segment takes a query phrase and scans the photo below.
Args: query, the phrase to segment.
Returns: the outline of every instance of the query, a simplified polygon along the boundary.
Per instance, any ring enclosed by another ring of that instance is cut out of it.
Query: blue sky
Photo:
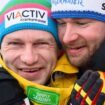
[[[0,0],[0,10],[1,12],[2,7],[10,0]]]

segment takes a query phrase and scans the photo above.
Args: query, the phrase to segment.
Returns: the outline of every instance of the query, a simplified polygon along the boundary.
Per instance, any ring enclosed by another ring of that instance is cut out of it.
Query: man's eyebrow
[[[36,39],[36,42],[40,42],[44,41],[49,42],[53,42],[55,41],[51,38],[39,38],[41,39]],[[53,35],[52,34],[52,36],[53,36]],[[54,39],[55,39],[55,38],[54,37]]]
[[[15,41],[22,41],[22,40],[18,38],[12,37],[13,38],[8,38],[8,41],[12,41],[10,40]]]

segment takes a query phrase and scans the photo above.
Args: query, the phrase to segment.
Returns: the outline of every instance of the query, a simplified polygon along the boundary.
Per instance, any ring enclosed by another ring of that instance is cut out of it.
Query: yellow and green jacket
[[[45,86],[33,83],[23,78],[11,70],[6,66],[2,60],[3,59],[0,59],[0,63],[4,69],[8,71],[19,83],[22,88],[23,88],[25,93],[32,102],[35,105],[67,105],[68,100],[70,96],[74,84],[77,79],[77,77],[78,69],[70,65],[65,56],[65,55],[60,58],[56,67],[52,74],[51,79],[51,84],[50,82],[49,86]],[[100,72],[101,77],[104,81],[105,79],[103,75],[103,73]],[[105,94],[105,89],[103,88],[102,92],[104,92]],[[104,86],[105,88],[105,84],[104,82]]]

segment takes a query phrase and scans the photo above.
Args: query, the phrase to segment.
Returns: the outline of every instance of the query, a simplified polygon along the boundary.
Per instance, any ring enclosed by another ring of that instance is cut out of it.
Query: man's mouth
[[[70,46],[70,49],[79,49],[87,46],[85,45],[75,45],[77,46],[73,45],[75,46]]]
[[[76,46],[68,48],[67,52],[72,56],[77,56],[87,47],[85,46]]]
[[[30,72],[31,73],[36,72],[42,70],[42,68],[22,68],[18,70],[21,70],[19,71],[26,72]]]

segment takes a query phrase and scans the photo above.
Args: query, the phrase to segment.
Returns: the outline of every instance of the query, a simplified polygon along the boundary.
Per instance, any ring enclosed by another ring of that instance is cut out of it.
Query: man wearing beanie
[[[0,15],[0,41],[1,47],[0,51],[1,55],[0,62],[2,68],[0,68],[0,105],[30,105],[30,103],[26,96],[27,95],[34,105],[43,105],[41,104],[48,105],[55,105],[53,104],[58,105],[59,101],[60,100],[55,98],[58,97],[59,99],[59,95],[55,92],[51,91],[55,89],[48,90],[42,85],[48,85],[49,83],[49,79],[52,71],[55,67],[57,62],[58,56],[58,47],[60,47],[60,44],[57,35],[57,29],[55,21],[51,19],[50,7],[50,3],[46,0],[10,0],[5,7],[1,10]],[[51,98],[54,97],[52,102]]]
[[[77,75],[79,79],[74,86],[68,105],[105,105],[105,72],[104,74],[105,68],[105,42],[105,0],[57,0],[51,0],[52,2],[52,17],[57,20],[58,24],[58,28],[59,38],[63,46],[66,53],[68,59],[71,65],[78,68],[80,72],[76,73],[74,74]],[[103,85],[99,85],[102,83],[92,75],[89,73],[93,71],[95,73],[96,70],[100,75],[100,77],[103,81]],[[92,83],[94,79],[96,84]],[[85,72],[89,69],[92,71]],[[90,75],[90,76],[88,80],[87,81],[88,75]],[[97,89],[96,86],[97,86],[101,87]],[[80,76],[84,73],[83,77]]]
[[[1,66],[0,73],[0,105],[28,105],[32,104],[37,105],[67,105],[71,90],[73,88],[73,84],[76,79],[76,76],[72,76],[71,74],[76,73],[78,72],[77,68],[70,66],[65,58],[65,56],[62,56],[57,63],[58,57],[58,47],[61,48],[58,38],[57,33],[57,29],[55,21],[51,19],[50,6],[51,6],[49,1],[47,0],[10,0],[6,6],[1,10],[0,15],[0,41],[1,47],[0,51],[1,55],[0,62]],[[98,76],[95,73],[97,79],[100,80]],[[53,69],[53,74],[51,75],[52,71]],[[100,88],[96,86],[98,90]],[[50,79],[50,74],[51,76],[51,82]],[[71,71],[72,68],[72,73]]]
[[[49,0],[10,0],[3,8],[0,13],[0,42],[1,46],[0,53],[1,54],[0,61],[1,66],[0,71],[0,105],[28,105],[32,104],[37,105],[66,105],[68,101],[70,94],[71,90],[73,87],[72,83],[76,80],[77,76],[69,76],[72,74],[76,72],[78,72],[77,68],[73,67],[70,66],[65,56],[61,57],[57,63],[58,57],[58,51],[59,51],[58,47],[61,48],[57,34],[57,27],[55,21],[51,19],[50,7],[51,7]],[[72,72],[70,71],[72,68]],[[50,76],[51,74],[51,78],[50,80]]]

